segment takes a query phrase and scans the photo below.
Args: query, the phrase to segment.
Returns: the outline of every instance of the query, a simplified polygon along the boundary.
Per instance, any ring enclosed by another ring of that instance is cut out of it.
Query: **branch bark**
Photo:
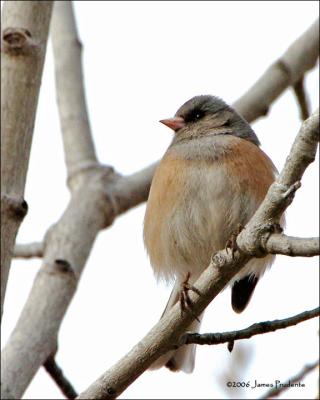
[[[20,244],[16,244],[14,248],[13,255],[14,258],[35,258],[35,257],[39,258],[43,256],[43,253],[44,247],[42,242],[32,242],[34,243]]]
[[[52,1],[6,1],[3,6],[2,19],[1,58],[1,178],[1,318],[3,311],[3,306],[11,261],[12,252],[18,230],[27,210],[27,204],[23,198],[36,111],[47,42],[48,32],[52,8]]]
[[[265,248],[268,253],[275,254],[280,254],[295,257],[299,256],[302,257],[309,257],[316,256],[320,254],[319,238],[316,237],[312,238],[302,238],[292,237],[281,234],[272,234],[269,238],[265,244]]]
[[[119,214],[124,212],[134,207],[147,200],[151,183],[155,170],[157,166],[157,162],[147,167],[142,170],[128,176],[122,177],[114,182],[112,190],[113,190],[114,196],[117,206],[117,213]]]
[[[80,60],[81,50],[72,13],[72,2],[56,2],[52,27],[52,37],[55,57],[58,100],[68,174],[68,182],[71,193],[70,203],[58,223],[51,228],[46,236],[46,243],[42,267],[35,280],[29,297],[16,326],[2,354],[2,389],[4,398],[20,398],[37,370],[52,353],[56,345],[57,336],[62,319],[75,292],[77,284],[97,233],[111,224],[116,216],[147,199],[155,164],[142,171],[123,178],[110,168],[99,164],[95,156],[85,104],[82,80],[82,73]],[[224,275],[220,274],[219,268],[208,268],[208,280],[214,278],[207,294],[199,299],[199,311],[205,307],[235,273],[234,266],[245,262],[249,256],[237,254],[234,259],[224,253],[214,258],[214,265],[223,266]],[[102,389],[107,391],[112,398],[148,367],[170,343],[164,339],[163,346],[157,342],[154,347],[151,339],[146,347],[149,351],[142,355],[138,367],[134,363],[129,371],[125,367],[119,369],[121,377],[112,376],[112,386]],[[175,320],[178,327],[176,334],[176,340],[190,323],[193,317],[187,314],[180,321],[180,311],[176,308]],[[164,320],[161,324],[164,333],[169,326],[169,322]],[[244,117],[251,121],[251,116],[244,113]],[[117,381],[113,392],[113,379]],[[137,358],[131,357],[131,361],[137,362]],[[16,376],[21,377],[17,383]],[[203,287],[207,287],[204,280]],[[253,100],[252,107],[256,106]]]
[[[306,167],[312,160],[317,148],[319,127],[319,115],[318,110],[307,120],[303,124],[298,134],[284,167],[277,180],[270,188],[263,202],[243,231],[238,235],[237,242],[240,251],[236,251],[234,255],[227,253],[226,250],[220,251],[213,255],[211,263],[202,274],[195,285],[202,295],[190,294],[193,305],[192,312],[181,315],[180,305],[176,304],[167,315],[160,320],[151,330],[132,350],[101,376],[87,389],[78,396],[79,399],[113,399],[118,396],[160,356],[169,350],[175,349],[180,338],[192,321],[195,315],[200,315],[207,306],[226,285],[233,276],[237,274],[250,258],[265,255],[262,245],[265,240],[265,235],[270,233],[270,229],[279,221],[281,215],[292,201],[294,192],[297,188],[296,179],[300,179]],[[309,153],[308,159],[299,155],[298,149],[303,152],[308,149]],[[304,148],[305,143],[309,144]]]
[[[177,344],[179,347],[185,344],[214,345],[226,343],[230,341],[234,342],[236,340],[248,339],[256,335],[267,333],[293,326],[312,318],[319,316],[320,312],[319,307],[312,310],[303,312],[294,316],[280,320],[266,321],[254,324],[246,328],[241,330],[219,333],[207,333],[203,334],[195,333],[187,333],[183,335]]]

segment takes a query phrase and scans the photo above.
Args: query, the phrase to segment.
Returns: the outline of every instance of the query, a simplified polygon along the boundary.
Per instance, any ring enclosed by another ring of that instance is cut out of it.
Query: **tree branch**
[[[279,182],[280,184],[285,185],[289,188],[296,182],[301,180],[303,174],[308,165],[315,160],[315,157],[319,140],[319,109],[317,109],[301,126],[299,133],[294,142],[282,173]]]
[[[92,138],[90,125],[87,110],[81,59],[82,49],[82,45],[79,38],[72,8],[72,4],[67,4],[68,2],[63,1],[55,3],[53,18],[51,28],[51,32],[54,55],[55,69],[55,77],[57,98],[64,148],[65,158],[69,180],[78,173],[89,171],[99,167]]]
[[[147,200],[150,188],[153,175],[157,166],[157,162],[147,167],[142,170],[127,176],[122,177],[114,183],[113,187],[114,197],[116,201],[117,207],[117,213],[120,214],[141,203]]]
[[[319,18],[311,26],[308,30],[291,45],[288,49],[275,63],[271,65],[261,77],[239,100],[234,103],[234,108],[249,121],[249,122],[267,114],[269,107],[280,94],[287,88],[296,84],[303,76],[307,71],[314,67],[319,56]]]
[[[279,396],[281,393],[289,389],[290,386],[300,382],[304,379],[307,374],[311,372],[316,368],[319,367],[319,360],[315,362],[305,366],[299,373],[291,378],[280,386],[272,388],[259,399],[266,399]]]
[[[265,244],[265,248],[268,253],[275,254],[280,254],[294,257],[298,256],[303,257],[311,257],[316,256],[320,254],[319,238],[315,237],[311,238],[302,238],[292,237],[281,234],[272,234],[270,236]]]
[[[50,356],[44,364],[45,369],[55,382],[67,399],[74,399],[78,396],[76,392],[71,384],[64,375],[62,370],[61,369],[57,364],[55,360],[55,358]]]
[[[14,258],[32,258],[36,257],[40,258],[44,255],[43,254],[44,247],[42,242],[32,242],[34,243],[20,244],[16,244],[14,248],[13,255]]]
[[[12,254],[16,236],[21,223],[27,211],[27,204],[23,198],[34,124],[43,67],[50,19],[52,8],[52,1],[5,1],[2,13],[1,62],[1,194],[1,319]]]
[[[300,179],[306,167],[311,161],[317,147],[317,133],[319,129],[318,112],[315,112],[310,118],[303,123],[283,169],[277,180],[270,188],[263,202],[243,231],[238,235],[237,242],[239,250],[232,255],[223,250],[218,252],[212,256],[212,261],[208,267],[201,275],[195,284],[201,295],[191,293],[190,297],[193,304],[192,313],[185,313],[181,315],[180,305],[176,304],[151,330],[132,350],[101,376],[87,389],[78,396],[79,399],[113,399],[118,396],[160,356],[173,348],[193,320],[194,315],[200,315],[208,305],[227,284],[252,257],[265,255],[261,250],[261,243],[264,236],[279,219],[281,215],[292,200],[294,192],[297,188],[296,179]],[[305,160],[296,150],[302,147],[301,152],[305,152],[301,143],[308,142],[309,157]]]
[[[279,329],[283,329],[297,324],[320,315],[320,308],[315,308],[315,309],[303,312],[294,316],[280,320],[266,321],[254,324],[246,328],[241,330],[219,333],[207,333],[203,334],[195,333],[187,333],[183,335],[177,344],[178,347],[185,344],[190,344],[192,343],[202,345],[213,345],[226,343],[230,341],[234,342],[235,340],[248,339],[255,335],[273,332]]]
[[[309,111],[309,107],[308,100],[306,92],[304,85],[304,77],[302,76],[293,86],[294,91],[300,110],[300,116],[301,120],[304,120],[308,118],[310,114]]]

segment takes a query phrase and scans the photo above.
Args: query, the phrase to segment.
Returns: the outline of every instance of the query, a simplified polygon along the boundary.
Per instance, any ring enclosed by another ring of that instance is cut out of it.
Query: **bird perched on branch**
[[[165,119],[160,121],[174,131],[174,138],[156,170],[151,186],[144,222],[144,240],[151,264],[157,277],[169,280],[173,278],[176,282],[164,312],[164,315],[180,298],[182,309],[188,304],[188,289],[197,291],[192,285],[209,264],[212,253],[224,248],[230,238],[240,226],[244,227],[258,208],[275,178],[276,169],[269,157],[259,148],[260,143],[255,133],[245,119],[218,97],[205,95],[194,97],[181,106],[173,118]],[[275,258],[271,254],[263,258],[251,259],[230,283],[232,287],[232,307],[238,314],[246,308],[259,279]],[[195,345],[185,345],[162,356],[153,364],[152,368],[158,368],[164,365],[174,371],[181,370],[192,373],[195,357]],[[200,320],[195,320],[187,331],[199,331]]]

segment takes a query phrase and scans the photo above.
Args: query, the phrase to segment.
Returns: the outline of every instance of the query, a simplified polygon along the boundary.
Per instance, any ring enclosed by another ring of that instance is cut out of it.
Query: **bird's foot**
[[[190,272],[188,272],[186,277],[184,281],[183,281],[181,285],[181,289],[179,298],[180,302],[181,314],[183,314],[188,309],[192,314],[197,321],[200,322],[199,318],[194,314],[192,308],[193,308],[193,304],[188,292],[191,290],[199,296],[201,296],[201,292],[195,287],[189,283],[190,276],[191,276]]]
[[[236,250],[238,250],[237,242],[236,241],[237,237],[244,228],[241,224],[238,224],[237,229],[232,233],[230,237],[227,241],[225,247],[226,252],[228,253],[228,249],[231,249],[232,259],[234,259],[234,254]]]

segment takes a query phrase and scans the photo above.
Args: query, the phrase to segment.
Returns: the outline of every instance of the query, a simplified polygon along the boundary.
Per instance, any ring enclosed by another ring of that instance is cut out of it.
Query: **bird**
[[[174,134],[171,143],[157,167],[151,185],[144,220],[143,235],[145,247],[152,267],[157,278],[169,281],[176,280],[163,316],[179,301],[183,301],[181,294],[184,284],[195,290],[192,285],[209,265],[212,254],[225,248],[231,236],[249,221],[263,200],[270,186],[276,178],[277,170],[269,157],[261,150],[258,138],[248,122],[230,106],[217,96],[207,95],[200,95],[192,98],[183,104],[172,118],[160,120],[160,122],[173,130]],[[234,311],[239,314],[246,308],[260,278],[274,261],[274,254],[265,257],[251,259],[231,281],[231,303]],[[195,362],[195,345],[185,345],[176,350],[169,351],[152,364],[151,369],[155,369],[165,366],[173,371],[193,372]],[[202,315],[189,326],[188,331],[199,332]]]

